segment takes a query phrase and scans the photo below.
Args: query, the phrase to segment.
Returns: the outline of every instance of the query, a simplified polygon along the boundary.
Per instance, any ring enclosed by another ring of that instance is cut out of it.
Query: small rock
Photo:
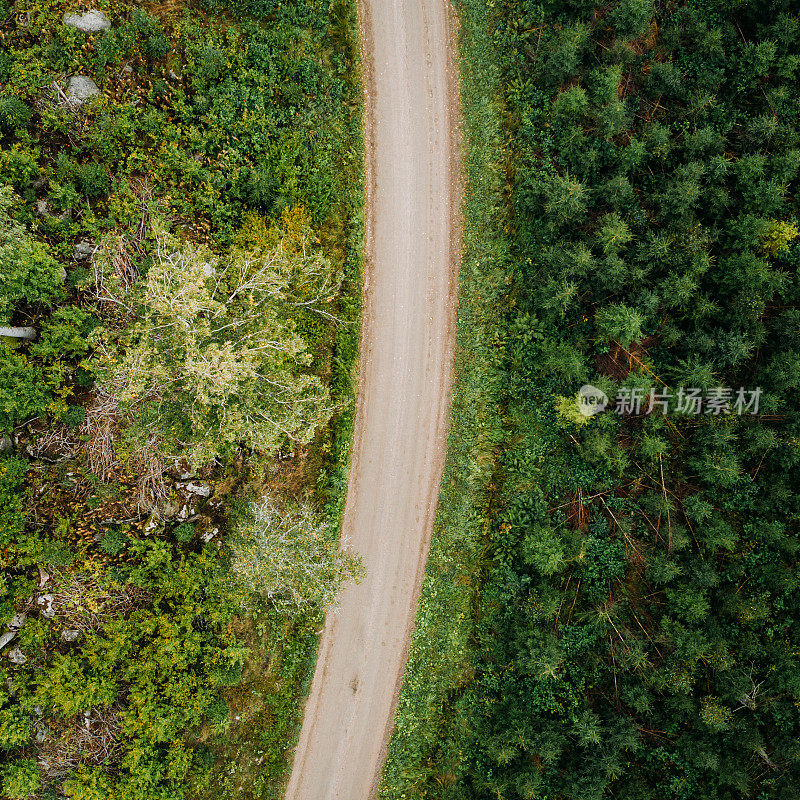
[[[50,577],[49,573],[48,573],[41,567],[38,568],[39,574],[39,588],[43,588],[45,584],[49,581]]]
[[[9,630],[18,630],[22,628],[25,624],[27,615],[23,612],[16,614],[8,624]]]
[[[41,705],[35,705],[34,708],[34,713],[38,716],[42,716],[43,714],[43,710]]]
[[[49,215],[48,204],[46,200],[41,199],[36,201],[36,213],[41,216],[45,216]]]
[[[76,245],[73,258],[78,261],[90,260],[94,255],[98,248],[92,240],[84,239]]]
[[[54,597],[52,594],[41,595],[37,600],[37,604],[43,607],[42,613],[45,618],[55,618],[55,609],[53,605]]]
[[[211,487],[209,484],[190,482],[185,485],[186,491],[193,494],[203,497],[209,497],[211,493]]]
[[[5,452],[13,448],[13,441],[7,434],[0,439],[0,452]]]
[[[38,743],[43,743],[47,737],[47,729],[43,726],[37,728],[36,739]]]
[[[0,635],[0,649],[4,648],[8,644],[14,639],[16,635],[16,631],[11,631]]]
[[[9,652],[8,657],[9,660],[12,664],[19,665],[25,664],[28,660],[19,647],[15,647]]]
[[[71,100],[79,104],[87,101],[96,96],[100,95],[100,90],[96,83],[90,78],[86,76],[76,75],[69,78],[66,87],[66,93]]]
[[[156,514],[152,514],[149,518],[145,524],[143,528],[143,534],[146,536],[158,528],[161,523],[160,517]]]
[[[111,23],[107,16],[101,11],[95,10],[90,10],[84,13],[73,12],[64,14],[63,19],[64,24],[76,28],[85,32],[97,32],[105,30],[111,27]]]
[[[206,543],[210,542],[219,532],[219,527],[215,527],[212,529],[202,534],[201,539]]]
[[[80,636],[80,631],[76,629],[68,629],[61,632],[60,636],[60,640],[64,642],[74,642]]]

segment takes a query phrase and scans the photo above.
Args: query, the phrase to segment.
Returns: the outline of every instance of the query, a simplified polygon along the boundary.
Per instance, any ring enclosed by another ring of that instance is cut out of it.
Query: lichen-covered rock
[[[211,487],[209,484],[196,482],[190,482],[185,485],[185,490],[192,494],[203,497],[209,497],[211,493]]]
[[[80,75],[76,75],[69,78],[66,85],[66,94],[71,101],[78,104],[83,103],[100,94],[100,90],[96,83],[89,77]]]
[[[94,255],[98,248],[98,246],[92,241],[88,239],[82,239],[75,247],[73,258],[78,261],[90,260]]]
[[[47,618],[51,618],[55,617],[54,596],[51,594],[46,594],[41,596],[37,599],[37,603],[42,609],[42,615]]]
[[[14,639],[16,635],[16,631],[11,631],[0,635],[0,649],[4,648],[8,644]]]
[[[19,665],[25,664],[28,660],[19,647],[15,647],[9,652],[8,657],[9,660],[12,664]]]
[[[95,10],[90,10],[84,13],[74,12],[64,14],[63,19],[64,24],[76,28],[85,32],[97,32],[105,30],[111,27],[111,22],[103,11]]]

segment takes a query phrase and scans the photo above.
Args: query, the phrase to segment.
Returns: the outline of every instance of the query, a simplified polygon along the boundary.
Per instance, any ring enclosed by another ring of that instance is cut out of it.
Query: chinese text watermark
[[[580,413],[587,417],[593,416],[606,410],[622,415],[647,415],[657,411],[664,415],[673,414],[686,416],[736,414],[757,414],[762,393],[761,386],[751,390],[744,387],[736,389],[720,386],[704,390],[696,387],[681,387],[676,390],[666,388],[649,390],[624,387],[619,390],[613,403],[599,387],[586,384],[578,392],[578,402]]]

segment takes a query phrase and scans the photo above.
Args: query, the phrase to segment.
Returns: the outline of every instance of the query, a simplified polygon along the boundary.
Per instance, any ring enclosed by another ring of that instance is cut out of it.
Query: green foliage
[[[191,542],[195,534],[195,526],[190,523],[183,523],[175,527],[173,534],[177,540],[182,543],[187,543]]]
[[[431,558],[380,796],[458,800],[601,797],[731,800],[753,797],[794,798],[800,775],[797,691],[800,587],[796,578],[800,474],[798,368],[797,202],[798,24],[780,1],[744,0],[735,3],[557,2],[501,5],[459,0],[466,160],[486,167],[468,174],[465,229],[478,228],[491,237],[477,259],[467,248],[461,282],[469,318],[472,280],[508,288],[498,297],[482,286],[482,302],[500,308],[491,335],[471,318],[461,326],[459,346],[474,362],[491,363],[476,390],[469,383],[474,367],[459,361],[455,404],[472,389],[475,408],[494,407],[502,415],[500,432],[483,420],[474,428],[489,431],[486,449],[472,449],[473,431],[454,415],[446,472],[461,480],[462,494],[453,495],[445,478]],[[677,413],[673,404],[647,412],[647,392],[762,387],[764,404],[757,415]],[[583,383],[646,398],[638,412],[606,411],[579,425],[573,398]]]
[[[653,16],[653,0],[623,0],[613,9],[608,19],[615,28],[618,35],[622,38],[632,38],[645,34]]]
[[[30,121],[31,111],[29,107],[17,97],[4,96],[0,98],[0,131],[6,134],[14,133],[18,130],[27,126]]]
[[[276,798],[287,769],[321,623],[319,610],[278,609],[234,584],[228,572],[233,503],[250,503],[275,449],[296,452],[297,480],[314,492],[317,555],[328,556],[317,576],[326,593],[337,583],[335,541],[352,436],[354,381],[359,332],[362,160],[356,12],[354,4],[304,1],[247,6],[266,23],[192,6],[191,14],[170,4],[142,9],[125,1],[107,9],[112,29],[89,35],[63,25],[64,6],[18,7],[5,14],[0,58],[0,184],[0,244],[0,323],[35,327],[37,338],[0,351],[0,428],[12,433],[12,453],[0,455],[0,607],[4,623],[39,594],[52,593],[55,617],[45,616],[35,602],[15,641],[28,661],[2,667],[13,678],[14,694],[0,694],[0,741],[6,765],[51,747],[69,756],[42,761],[44,788],[6,784],[3,795],[132,800],[241,797],[243,784],[253,796]],[[209,463],[202,477],[215,485],[215,497],[192,505],[195,522],[177,524],[170,456],[191,453]],[[78,111],[68,108],[49,89],[75,73],[93,77],[103,94]],[[163,397],[136,395],[145,373],[121,368],[126,357],[166,381]],[[188,307],[194,330],[166,342],[150,325],[156,320],[175,324]],[[164,269],[173,254],[217,268],[215,276]],[[166,307],[185,289],[188,303],[175,314],[152,303],[161,288]],[[152,223],[169,218],[173,235],[165,239]],[[105,750],[94,737],[100,731],[119,742]],[[91,716],[89,742],[82,726],[87,708]]]
[[[104,164],[90,161],[85,163],[80,166],[77,177],[77,185],[81,193],[91,198],[95,198],[108,193],[110,189],[110,176],[107,168]]]
[[[121,530],[117,528],[111,528],[105,534],[99,544],[101,550],[109,555],[116,556],[124,549],[128,542],[129,537]]]
[[[89,352],[89,338],[98,321],[90,314],[76,307],[69,306],[56,309],[43,325],[36,341],[28,348],[31,355],[43,361],[54,361],[61,358],[68,359],[80,358]]]
[[[800,231],[796,223],[779,220],[772,220],[761,239],[761,252],[769,256],[774,256],[779,253],[789,250],[791,243],[800,236]]]
[[[623,347],[627,347],[633,342],[643,338],[642,326],[645,320],[640,312],[633,308],[618,303],[604,307],[596,315],[595,322],[601,342],[609,339],[619,342]]]
[[[0,319],[7,319],[19,302],[33,303],[37,302],[50,303],[63,296],[59,266],[50,253],[48,247],[35,239],[12,217],[11,211],[17,200],[9,187],[0,187]]]
[[[50,405],[52,398],[52,392],[45,382],[41,369],[31,362],[23,355],[16,352],[4,344],[0,344],[0,430],[10,431],[17,424],[44,413]]]
[[[25,759],[16,761],[5,766],[2,770],[2,785],[4,794],[11,800],[26,800],[29,796],[34,795],[39,791],[41,784],[41,771],[36,759]]]

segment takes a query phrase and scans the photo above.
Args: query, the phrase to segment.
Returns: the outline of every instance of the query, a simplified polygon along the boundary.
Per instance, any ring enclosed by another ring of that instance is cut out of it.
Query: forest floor
[[[367,800],[374,792],[388,739],[424,570],[443,468],[451,386],[460,245],[460,197],[457,116],[457,84],[448,4],[443,0],[364,0],[361,7],[366,89],[367,233],[359,395],[352,460],[342,537],[361,557],[367,572],[360,584],[344,590],[338,611],[327,616],[286,800]]]

